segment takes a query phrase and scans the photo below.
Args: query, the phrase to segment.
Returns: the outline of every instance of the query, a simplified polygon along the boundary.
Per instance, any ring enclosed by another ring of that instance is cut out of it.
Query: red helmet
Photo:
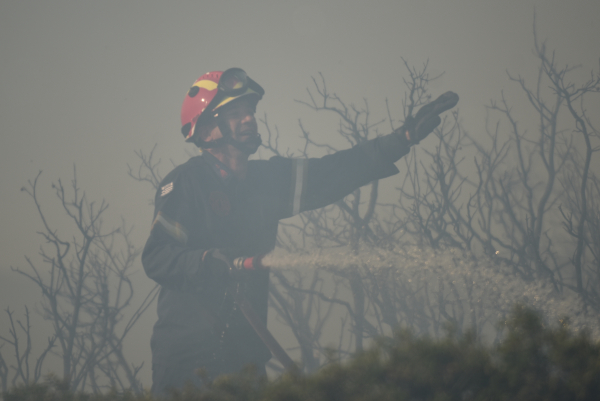
[[[181,131],[188,142],[193,142],[198,138],[194,138],[195,128],[214,115],[216,110],[228,103],[234,100],[242,97],[251,95],[257,97],[257,101],[261,99],[264,94],[263,88],[254,81],[248,77],[246,73],[240,68],[231,68],[224,72],[220,71],[208,72],[197,79],[186,95],[181,110],[181,121],[182,127]]]

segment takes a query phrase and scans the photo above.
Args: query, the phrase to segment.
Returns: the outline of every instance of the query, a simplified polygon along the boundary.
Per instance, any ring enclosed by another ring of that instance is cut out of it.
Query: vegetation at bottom
[[[499,323],[505,331],[504,339],[495,345],[485,345],[471,334],[457,335],[450,329],[442,340],[416,336],[407,331],[399,331],[394,337],[381,340],[369,349],[344,362],[336,361],[333,355],[329,364],[313,374],[287,374],[273,381],[258,378],[251,368],[238,374],[220,377],[199,390],[190,386],[180,391],[174,391],[164,398],[172,401],[213,400],[313,400],[534,400],[598,400],[600,396],[600,342],[591,339],[586,332],[573,333],[566,318],[553,327],[546,325],[537,313],[519,304],[506,321]],[[49,377],[41,384],[15,386],[3,395],[4,401],[106,401],[110,400],[137,401],[158,399],[147,392],[139,394],[110,391],[103,394],[90,394],[71,391],[65,382],[54,377]]]

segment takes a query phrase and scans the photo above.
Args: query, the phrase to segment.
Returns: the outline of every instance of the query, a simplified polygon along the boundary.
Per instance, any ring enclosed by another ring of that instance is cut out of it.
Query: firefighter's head
[[[187,142],[192,142],[202,148],[213,148],[230,144],[249,154],[256,152],[261,142],[254,117],[256,105],[263,95],[264,91],[261,86],[247,76],[245,72],[238,68],[231,68],[224,72],[218,71],[210,72],[203,75],[196,81],[188,92],[183,103],[181,113],[182,132]]]

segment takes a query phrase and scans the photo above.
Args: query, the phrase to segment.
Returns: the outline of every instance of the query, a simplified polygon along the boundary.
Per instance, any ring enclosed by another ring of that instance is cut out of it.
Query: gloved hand
[[[261,269],[265,269],[261,262],[264,255],[261,255],[250,257],[239,256],[239,251],[228,249],[212,249],[207,251],[206,251],[203,257],[203,262],[208,264],[213,269],[217,270],[216,274],[220,273],[236,280],[243,280],[249,272]]]
[[[421,107],[415,116],[408,116],[405,121],[402,130],[408,140],[412,144],[417,144],[434,130],[441,122],[439,115],[455,106],[459,100],[459,96],[455,92],[448,91],[440,96],[435,100]]]

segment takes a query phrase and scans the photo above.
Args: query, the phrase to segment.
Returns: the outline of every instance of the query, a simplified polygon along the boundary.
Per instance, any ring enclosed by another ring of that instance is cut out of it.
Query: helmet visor
[[[247,75],[245,71],[239,68],[231,68],[223,72],[219,80],[218,87],[219,94],[216,96],[222,99],[229,97],[235,97],[244,94],[249,90],[256,93],[261,97],[265,94],[263,88],[250,78]]]
[[[222,96],[236,96],[241,94],[246,91],[249,85],[249,79],[245,71],[239,68],[230,68],[224,72],[221,76],[219,80],[218,87],[219,91]]]

